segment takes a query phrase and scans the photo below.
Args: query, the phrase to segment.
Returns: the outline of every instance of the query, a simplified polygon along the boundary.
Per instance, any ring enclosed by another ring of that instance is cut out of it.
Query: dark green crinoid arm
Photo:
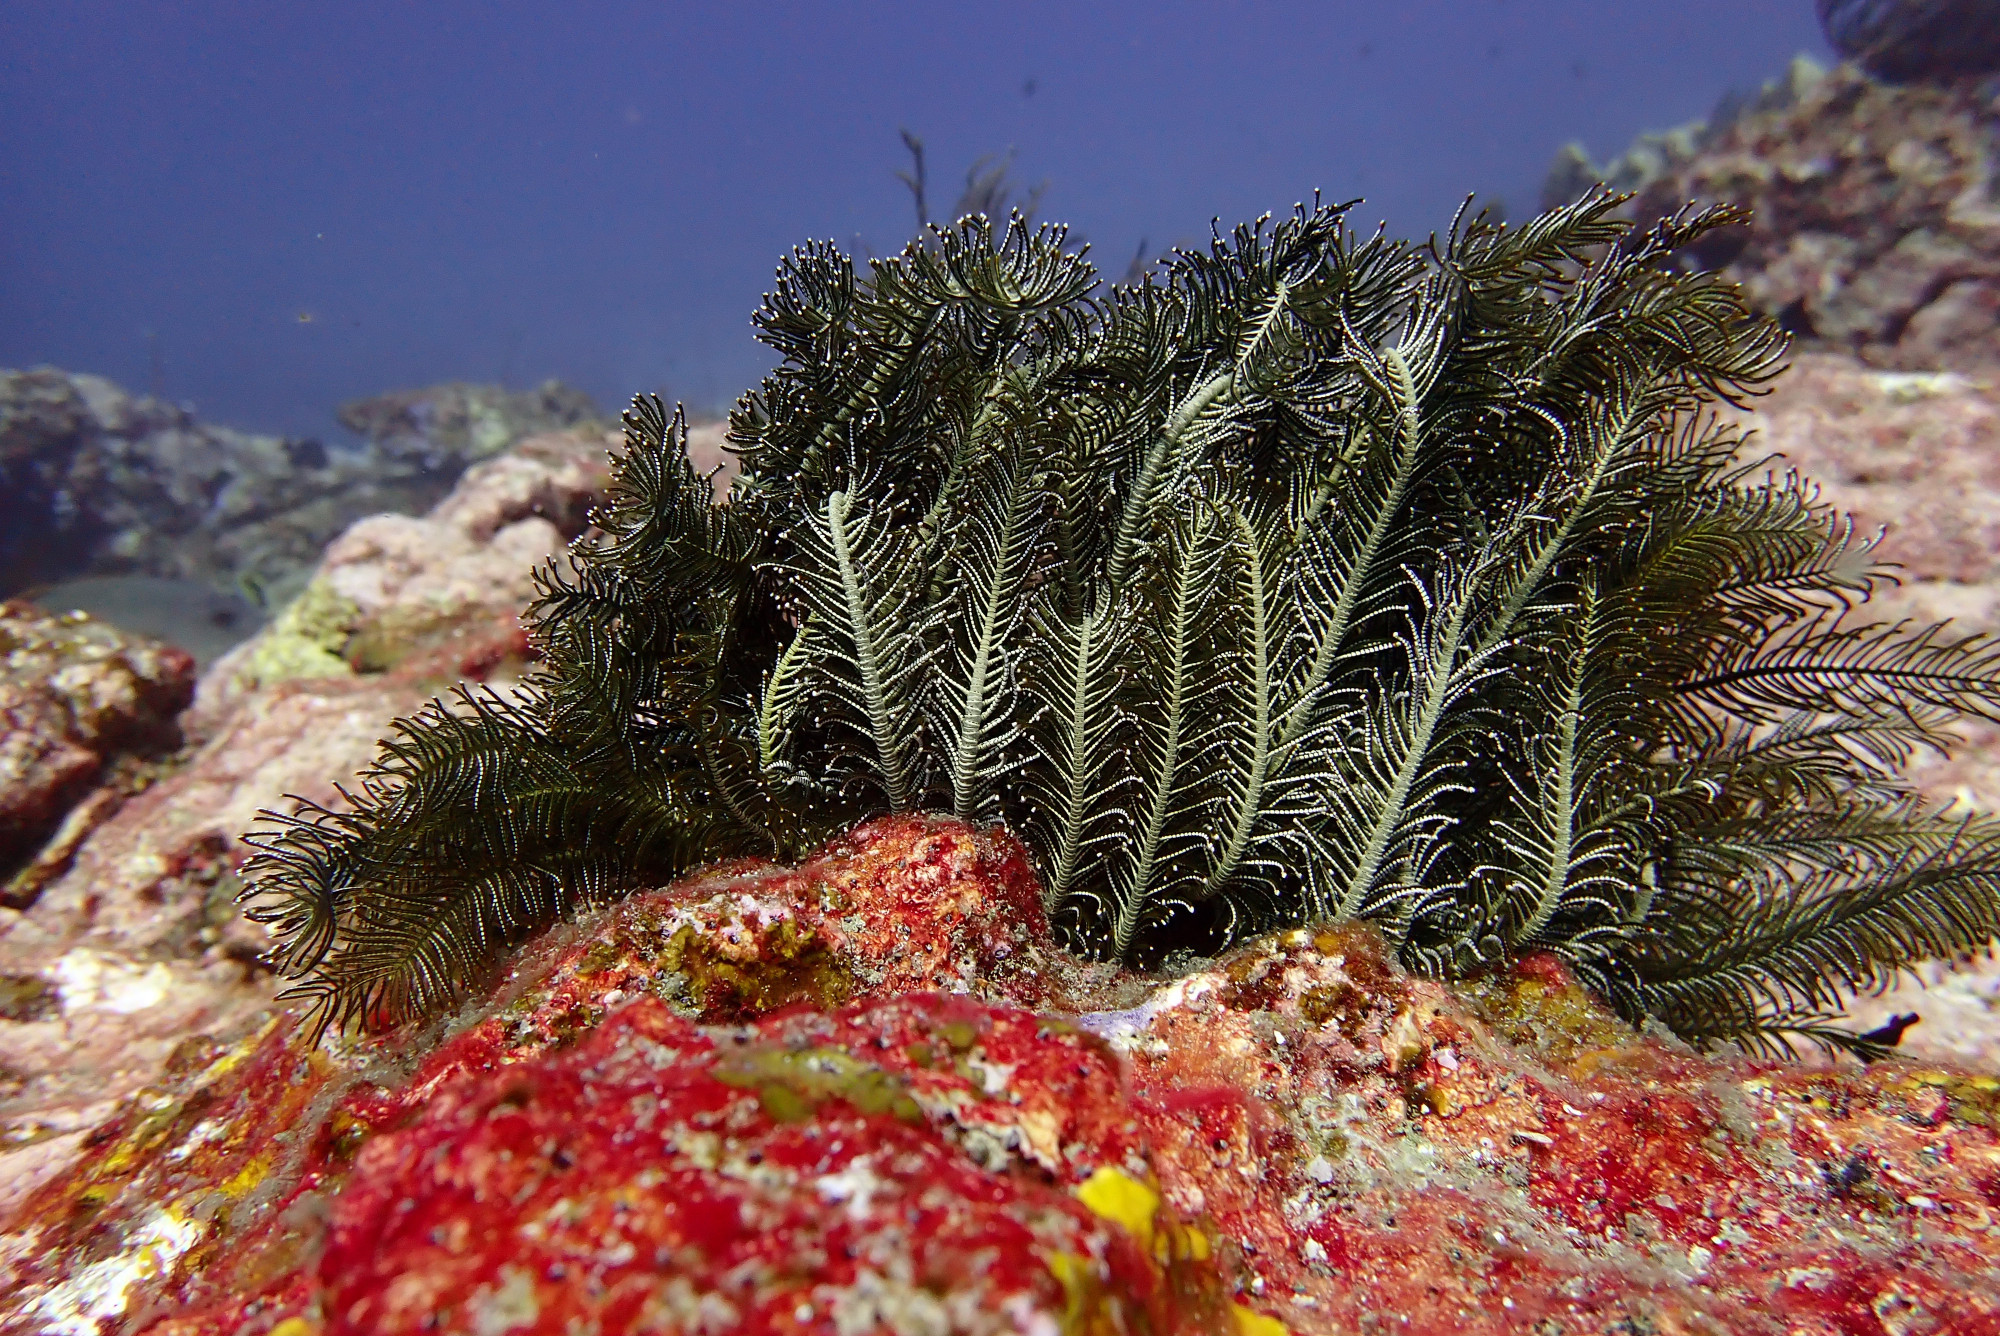
[[[1603,193],[1512,229],[1473,217],[1421,249],[1349,232],[1343,207],[1319,205],[1221,233],[1134,286],[1105,289],[1059,229],[967,219],[862,272],[828,244],[795,251],[755,322],[782,362],[730,422],[744,469],[721,506],[685,460],[684,428],[655,401],[636,401],[599,537],[546,570],[530,624],[543,660],[516,694],[465,693],[405,721],[340,811],[304,807],[253,837],[252,910],[280,936],[279,966],[340,1025],[415,1015],[449,1002],[509,944],[566,912],[729,853],[797,856],[844,824],[876,811],[930,809],[1009,824],[1033,850],[1057,927],[1079,952],[1146,963],[1313,918],[1372,919],[1414,968],[1453,975],[1555,951],[1635,1021],[1652,1016],[1696,1042],[1862,1044],[1833,1025],[1842,990],[1879,985],[1921,957],[1981,947],[2000,927],[2000,835],[1926,809],[1899,777],[1912,749],[1947,745],[1954,715],[2000,713],[2000,651],[1984,640],[1854,618],[1883,568],[1803,480],[1741,463],[1742,440],[1706,410],[1754,394],[1779,368],[1784,337],[1733,289],[1676,258],[1740,214],[1715,208],[1632,230]]]

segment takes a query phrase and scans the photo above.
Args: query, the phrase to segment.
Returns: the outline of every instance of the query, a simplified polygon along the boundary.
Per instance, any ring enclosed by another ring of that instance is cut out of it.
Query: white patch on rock
[[[868,1336],[885,1328],[896,1336],[950,1336],[956,1332],[976,1329],[979,1296],[976,1287],[940,1297],[906,1278],[863,1270],[845,1288],[821,1287],[814,1294],[829,1306],[837,1336]]]
[[[203,1224],[163,1209],[154,1211],[125,1241],[118,1253],[83,1267],[42,1294],[29,1310],[46,1324],[38,1329],[50,1336],[99,1336],[105,1324],[124,1317],[133,1286],[166,1273],[207,1231]]]
[[[1009,1084],[1020,1064],[1001,1064],[982,1057],[968,1060],[966,1064],[967,1070],[979,1079],[982,1093],[989,1097],[997,1096],[1007,1091]]]
[[[164,1002],[173,983],[173,973],[159,961],[142,967],[80,947],[57,959],[49,969],[61,993],[63,1011],[96,1010],[127,1014],[148,1010]]]
[[[229,1118],[211,1118],[198,1123],[180,1143],[166,1152],[166,1158],[172,1161],[185,1160],[203,1145],[223,1139],[232,1127]]]
[[[873,1197],[889,1185],[874,1173],[868,1160],[862,1157],[839,1172],[821,1176],[815,1180],[815,1187],[825,1200],[832,1204],[845,1203],[850,1220],[861,1222],[867,1218]]]
[[[1169,1051],[1166,1042],[1149,1034],[1156,1016],[1180,1007],[1196,1008],[1222,985],[1220,977],[1211,973],[1198,973],[1175,980],[1158,989],[1136,1007],[1122,1010],[1085,1013],[1075,1018],[1077,1026],[1100,1036],[1121,1054],[1141,1053],[1151,1056],[1163,1056]]]
[[[532,1275],[523,1268],[510,1266],[502,1269],[499,1287],[483,1286],[468,1300],[467,1309],[475,1336],[502,1336],[513,1330],[532,1327],[539,1321],[540,1309]]]
[[[1911,403],[1963,393],[1972,388],[1971,382],[1965,377],[1954,372],[1874,373],[1873,377],[1886,399],[1893,403]]]

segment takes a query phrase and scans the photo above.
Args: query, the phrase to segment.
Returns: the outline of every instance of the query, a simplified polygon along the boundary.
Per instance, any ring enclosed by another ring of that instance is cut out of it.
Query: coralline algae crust
[[[1068,961],[1049,942],[1019,847],[1002,834],[929,817],[871,821],[797,870],[752,861],[720,866],[547,934],[451,1024],[309,1053],[283,1019],[235,1047],[203,1049],[94,1136],[78,1173],[36,1190],[0,1242],[14,1330],[234,1333],[637,1331],[1165,1333],[1807,1331],[1983,1331],[2000,1322],[1995,1207],[2000,1205],[1999,1083],[1951,1068],[1892,1061],[1864,1070],[1703,1056],[1624,1027],[1546,958],[1462,992],[1396,973],[1367,931],[1286,932],[1165,983]]]

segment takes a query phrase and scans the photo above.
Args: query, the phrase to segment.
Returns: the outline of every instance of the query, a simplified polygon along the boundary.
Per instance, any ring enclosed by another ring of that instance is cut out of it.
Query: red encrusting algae
[[[1624,1027],[1549,959],[1458,990],[1398,974],[1366,929],[1281,933],[1173,981],[1076,963],[1050,943],[1025,854],[1005,835],[931,817],[871,821],[797,870],[747,862],[716,868],[544,935],[455,1023],[308,1053],[285,1020],[233,1049],[190,1048],[180,1073],[107,1126],[76,1177],[38,1190],[0,1236],[0,1290],[13,1293],[10,1330],[302,1336],[341,1332],[1251,1333],[1312,1332],[2000,1332],[2000,1080],[1892,1061],[1864,1070],[1700,1055]]]

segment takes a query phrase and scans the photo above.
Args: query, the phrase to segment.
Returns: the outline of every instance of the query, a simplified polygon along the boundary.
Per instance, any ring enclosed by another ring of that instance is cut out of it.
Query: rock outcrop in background
[[[1600,179],[1637,195],[1628,211],[1635,218],[1659,218],[1693,201],[1735,203],[1753,210],[1754,223],[1687,259],[1743,283],[1759,308],[1778,317],[1810,346],[1846,352],[1875,367],[1911,371],[1957,371],[1976,377],[2000,376],[2000,77],[1902,85],[1877,82],[1850,66],[1823,72],[1801,57],[1785,78],[1752,98],[1729,102],[1707,121],[1646,138],[1602,168],[1574,144],[1559,154],[1544,190],[1549,201],[1572,199]]]
[[[1993,0],[1815,0],[1822,27],[1836,50],[1872,75],[1892,82],[1935,79],[2000,70],[2000,4]]]
[[[447,492],[464,469],[534,434],[595,422],[601,415],[586,395],[553,381],[526,393],[489,386],[449,384],[347,404],[341,419],[365,438],[360,449],[247,433],[203,423],[179,407],[151,397],[133,395],[103,377],[38,368],[0,372],[0,597],[85,576],[141,575],[187,581],[225,591],[248,587],[273,606],[291,597],[328,542],[359,517],[379,512],[423,513]]]

